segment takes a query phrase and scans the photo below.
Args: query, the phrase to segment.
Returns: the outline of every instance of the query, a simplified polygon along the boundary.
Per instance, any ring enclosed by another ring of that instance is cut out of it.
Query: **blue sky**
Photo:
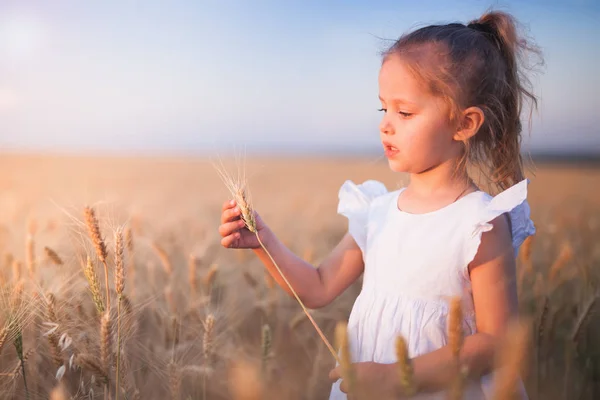
[[[476,1],[216,1],[51,1],[0,1],[0,149],[22,150],[140,152],[194,152],[246,148],[272,150],[276,149],[378,151],[378,111],[377,75],[380,63],[379,52],[406,31],[431,23],[470,21],[491,7],[513,13],[526,27],[543,51],[546,65],[534,82],[541,99],[539,114],[534,117],[532,134],[524,139],[525,148],[535,151],[588,151],[600,154],[600,113],[598,109],[600,50],[600,2],[587,0],[569,2],[517,1],[492,2]]]

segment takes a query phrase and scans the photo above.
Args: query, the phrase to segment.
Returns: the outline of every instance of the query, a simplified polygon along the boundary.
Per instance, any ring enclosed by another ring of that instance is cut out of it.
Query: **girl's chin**
[[[399,160],[395,160],[389,159],[388,162],[389,168],[394,172],[408,172],[408,166],[403,163],[398,161]]]

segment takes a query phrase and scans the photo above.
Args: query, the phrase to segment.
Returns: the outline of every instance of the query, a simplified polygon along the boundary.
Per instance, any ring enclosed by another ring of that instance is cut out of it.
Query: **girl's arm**
[[[300,298],[308,308],[318,308],[328,305],[357,279],[363,271],[364,267],[361,250],[350,235],[346,234],[333,250],[317,268],[297,256],[284,245],[269,229],[261,235],[261,240]],[[291,296],[292,293],[264,250],[260,247],[253,250],[280,286]]]
[[[495,352],[499,339],[505,332],[509,319],[517,314],[517,297],[515,273],[515,260],[508,223],[506,217],[501,216],[492,221],[493,229],[483,234],[481,243],[476,256],[469,266],[476,317],[477,333],[466,337],[460,353],[460,363],[468,367],[469,377],[476,379],[492,371]],[[456,366],[450,346],[445,346],[437,350],[412,359],[414,374],[414,380],[419,392],[434,392],[448,388],[455,376]],[[361,380],[375,392],[380,391],[387,395],[399,396],[402,392],[398,376],[398,364],[357,363],[356,368],[357,379]],[[339,367],[330,372],[330,379],[334,381],[341,377],[341,371]],[[347,391],[347,382],[343,381],[341,389]]]
[[[298,257],[283,245],[263,221],[258,214],[255,214],[257,230],[261,240],[300,298],[308,308],[318,308],[327,305],[356,280],[364,270],[362,252],[352,237],[347,233],[330,254],[317,268]],[[222,237],[221,244],[228,248],[251,248],[265,265],[269,272],[282,288],[292,295],[287,285],[266,253],[259,244],[255,234],[244,228],[244,223],[240,218],[240,212],[234,201],[228,201],[223,206],[219,232]]]

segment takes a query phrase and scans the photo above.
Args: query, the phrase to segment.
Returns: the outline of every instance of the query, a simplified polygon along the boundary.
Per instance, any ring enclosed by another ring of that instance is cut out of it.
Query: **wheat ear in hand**
[[[341,361],[334,349],[310,314],[292,286],[269,252],[259,236],[256,226],[256,221],[254,217],[253,211],[243,186],[238,183],[233,181],[230,179],[226,179],[225,181],[233,196],[241,212],[241,217],[248,229],[255,234],[260,245],[267,255],[283,279],[295,298],[302,308],[304,312],[325,344],[336,361],[341,364]]]

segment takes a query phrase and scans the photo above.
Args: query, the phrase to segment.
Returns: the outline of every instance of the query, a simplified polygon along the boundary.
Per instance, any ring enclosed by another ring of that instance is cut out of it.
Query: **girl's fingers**
[[[228,248],[233,247],[233,243],[240,238],[240,234],[237,232],[235,233],[222,238],[221,243],[222,246],[226,248]]]
[[[338,380],[341,376],[341,371],[340,366],[335,367],[337,368],[332,369],[329,373],[329,379],[334,382]]]
[[[221,225],[220,225],[218,230],[220,235],[223,237],[229,236],[233,233],[237,233],[238,230],[244,227],[245,223],[241,220],[235,220],[237,221],[228,222]]]
[[[238,207],[234,207],[236,208],[231,208],[224,211],[223,210],[221,221],[222,224],[229,222],[239,217],[240,215],[240,211]]]
[[[235,200],[228,200],[223,203],[222,210],[223,211],[227,210],[236,206],[236,204]]]

